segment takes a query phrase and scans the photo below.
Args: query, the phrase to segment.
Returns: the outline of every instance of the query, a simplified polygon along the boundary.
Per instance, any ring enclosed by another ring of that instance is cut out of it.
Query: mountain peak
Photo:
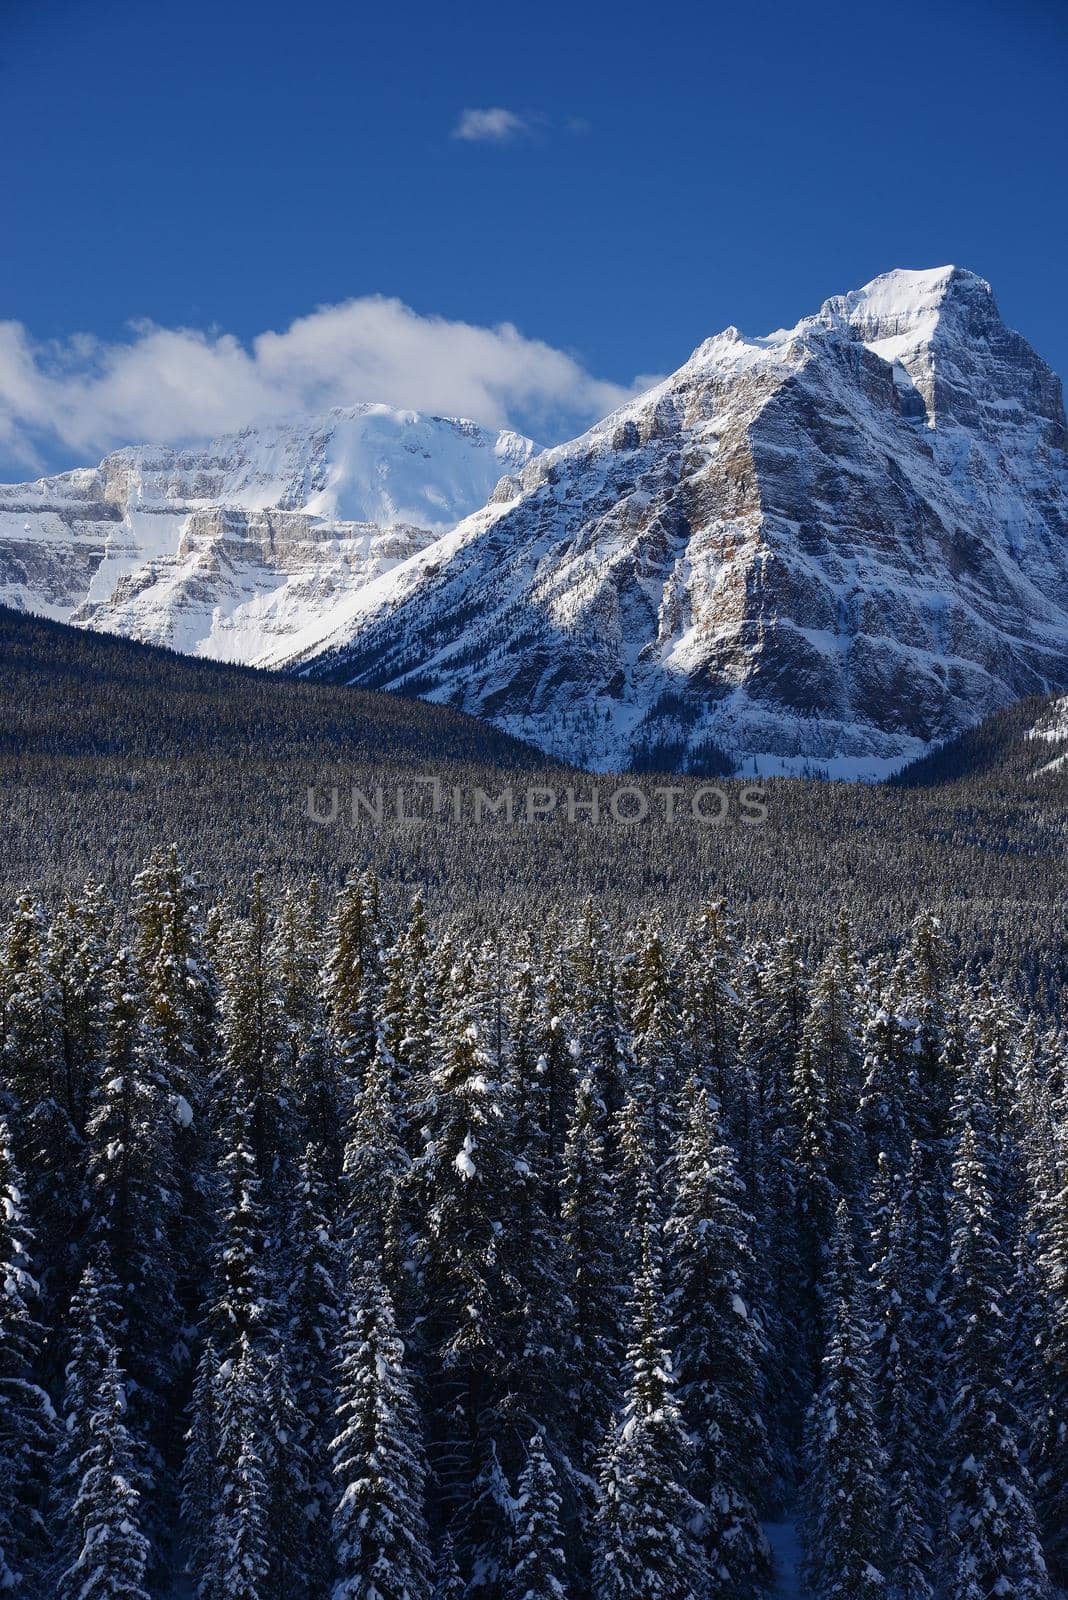
[[[952,265],[922,270],[898,268],[882,274],[860,288],[827,300],[821,309],[819,320],[846,324],[870,347],[886,359],[895,360],[905,351],[931,342],[946,320],[963,314],[970,323],[1001,323],[990,284],[965,268]]]
[[[988,284],[964,268],[890,271],[795,325],[759,339],[729,328],[702,343],[680,370],[588,434],[539,458],[505,501],[457,526],[445,539],[363,590],[340,628],[301,640],[298,669],[459,704],[563,758],[608,771],[642,765],[701,771],[726,758],[750,772],[823,770],[875,778],[1016,696],[1068,684],[1068,490],[1059,383],[1022,338],[1003,325]]]

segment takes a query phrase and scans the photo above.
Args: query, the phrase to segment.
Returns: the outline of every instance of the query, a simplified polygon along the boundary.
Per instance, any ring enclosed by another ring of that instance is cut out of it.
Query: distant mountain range
[[[967,270],[892,271],[786,330],[751,340],[731,328],[703,344],[676,374],[572,442],[535,455],[529,440],[373,406],[286,428],[252,430],[199,451],[124,450],[88,471],[0,491],[0,598],[57,616],[189,650],[422,697],[468,711],[562,759],[593,768],[885,776],[1018,698],[1068,688],[1068,438],[1059,378],[1000,317],[990,287]]]
[[[285,653],[289,637],[312,626],[322,627],[350,594],[422,549],[485,501],[503,473],[521,469],[533,452],[531,441],[509,432],[492,433],[466,421],[436,418],[379,405],[361,405],[320,416],[247,429],[197,448],[135,447],[114,452],[95,467],[0,489],[0,602],[197,655],[251,664]]]

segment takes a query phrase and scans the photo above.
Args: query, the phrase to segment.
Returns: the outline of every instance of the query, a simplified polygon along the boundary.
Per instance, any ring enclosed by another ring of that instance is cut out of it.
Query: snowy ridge
[[[537,456],[500,486],[489,506],[349,599],[324,629],[312,625],[293,641],[296,668],[457,704],[562,757],[605,770],[649,763],[697,771],[721,751],[744,769],[880,777],[1016,697],[1068,684],[1068,469],[1060,381],[1020,337],[1003,326],[989,284],[950,266],[927,272],[895,271],[825,305],[793,328],[751,340],[732,327],[702,344],[676,374],[575,440]]]
[[[522,466],[533,450],[531,442],[505,430],[495,435],[471,423],[369,404],[255,428],[186,450],[141,446],[113,452],[95,469],[82,469],[31,484],[0,487],[0,602],[194,653],[253,663],[339,603],[352,591],[422,548],[485,500],[502,474]]]

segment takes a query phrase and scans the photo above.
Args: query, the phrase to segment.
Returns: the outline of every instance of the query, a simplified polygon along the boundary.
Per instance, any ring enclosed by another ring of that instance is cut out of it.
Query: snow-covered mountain
[[[134,447],[109,454],[100,466],[0,489],[0,602],[195,654],[252,663],[283,649],[287,638],[313,624],[329,628],[332,610],[359,588],[428,545],[484,502],[503,473],[522,469],[533,451],[530,441],[508,432],[493,434],[470,422],[426,416],[379,405],[363,405],[317,417],[253,428],[197,448]]]
[[[440,700],[487,718],[555,754],[598,769],[652,763],[697,770],[720,750],[745,769],[879,776],[1019,696],[1068,686],[1068,443],[1060,381],[1022,338],[1002,324],[989,284],[963,269],[890,272],[790,328],[755,340],[731,328],[702,344],[676,374],[571,443],[546,451],[503,479],[489,505],[388,573],[344,598],[325,625],[317,618],[285,644],[295,669]]]

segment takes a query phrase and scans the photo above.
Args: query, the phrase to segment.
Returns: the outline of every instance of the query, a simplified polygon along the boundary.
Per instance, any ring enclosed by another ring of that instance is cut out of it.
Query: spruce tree
[[[859,1271],[851,1240],[851,1220],[845,1203],[840,1201],[824,1285],[828,1332],[819,1387],[808,1413],[805,1438],[805,1515],[802,1530],[808,1590],[820,1600],[864,1600],[884,1593],[886,1487],[883,1454],[878,1432],[870,1360],[870,1337],[861,1308]]]
[[[808,1071],[816,1091],[808,1096],[810,1104],[818,1101],[822,1123],[818,1138],[825,1164],[824,1175],[833,1191],[854,1204],[859,1198],[860,1171],[855,1112],[860,1089],[861,1049],[858,997],[859,974],[848,923],[844,916],[839,919],[834,945],[821,965],[813,981],[803,1037],[809,1060]],[[802,1075],[795,1069],[795,1086]]]
[[[696,1530],[703,1510],[688,1488],[694,1449],[682,1421],[674,1393],[674,1366],[662,1307],[660,1253],[654,1225],[648,1221],[643,1228],[641,1266],[634,1290],[632,1312],[632,1342],[627,1354],[626,1396],[621,1413],[606,1442],[601,1465],[594,1582],[598,1600],[703,1600],[710,1582]]]
[[[593,1470],[616,1405],[616,1386],[621,1354],[619,1333],[621,1317],[620,1256],[617,1237],[618,1213],[606,1164],[604,1140],[599,1131],[601,1104],[595,1096],[593,1076],[580,1080],[564,1157],[562,1242],[572,1314],[563,1349],[569,1407],[577,1463],[589,1475]]]
[[[457,1563],[451,1536],[446,1534],[441,1543],[435,1564],[432,1600],[464,1600],[466,1587]]]
[[[723,901],[711,901],[701,911],[687,973],[687,1021],[691,1036],[690,1046],[691,1070],[696,1080],[714,1096],[724,1116],[732,1122],[739,1108],[734,1102],[737,1083],[737,1055],[741,1022],[739,997],[734,986],[734,933]]]
[[[977,1096],[966,1107],[954,1166],[951,1205],[952,1230],[948,1306],[952,1336],[949,1372],[952,1396],[946,1443],[948,1468],[943,1497],[945,1509],[945,1589],[951,1600],[973,1600],[995,1594],[1012,1594],[1016,1600],[1038,1600],[1048,1592],[1046,1570],[1036,1528],[1033,1484],[1020,1452],[1021,1421],[1014,1402],[1009,1364],[1011,1263],[994,1208],[996,1161],[986,1105]]]
[[[766,1343],[753,1297],[755,1266],[752,1254],[753,1218],[744,1210],[744,1188],[705,1089],[693,1093],[688,1123],[679,1140],[676,1199],[666,1229],[672,1294],[669,1303],[676,1336],[679,1406],[695,1445],[692,1488],[702,1508],[701,1530],[716,1594],[754,1597],[768,1574],[768,1553],[754,1503],[767,1492],[772,1473],[763,1410],[762,1366]]]
[[[90,1428],[95,1400],[112,1351],[117,1349],[123,1323],[120,1293],[113,1277],[107,1247],[99,1247],[84,1272],[69,1311],[69,1356],[66,1366],[61,1422],[62,1428],[55,1466],[53,1501],[54,1512],[66,1525],[71,1502],[78,1491],[78,1467],[91,1445]]]
[[[55,986],[63,1067],[63,1106],[78,1138],[84,1137],[93,1077],[101,1051],[108,972],[112,954],[109,945],[110,907],[100,886],[88,880],[79,898],[68,897],[53,920],[48,942],[48,967]]]
[[[317,1171],[314,1150],[309,1146],[300,1166],[291,1208],[284,1341],[289,1380],[296,1407],[295,1429],[297,1445],[306,1463],[307,1489],[301,1493],[306,1523],[303,1536],[311,1552],[328,1552],[331,1491],[329,1448],[334,1399],[334,1369],[339,1318],[339,1255],[327,1216],[327,1193]],[[312,1562],[312,1573],[319,1572],[319,1563]],[[322,1589],[326,1582],[325,1571],[318,1586]]]
[[[271,1181],[280,1152],[290,1102],[280,1079],[284,1026],[277,977],[271,957],[269,914],[262,873],[255,873],[247,916],[230,929],[221,976],[221,1030],[222,1064],[212,1087],[220,1127],[235,1107],[248,1119],[248,1139],[260,1183]]]
[[[266,1481],[268,1510],[266,1543],[268,1568],[267,1594],[294,1600],[316,1600],[323,1591],[330,1565],[330,1543],[325,1518],[321,1518],[315,1442],[309,1441],[305,1423],[290,1380],[284,1344],[268,1358],[266,1375],[265,1434],[260,1447]]]
[[[400,1115],[401,1086],[398,1065],[380,1035],[376,1033],[375,1045],[359,1086],[355,1090],[340,1178],[341,1212],[338,1225],[340,1237],[361,1261],[374,1257],[381,1261],[392,1290],[397,1291],[400,1271],[401,1221],[399,1188],[410,1166]]]
[[[125,1425],[126,1405],[124,1375],[118,1363],[118,1351],[112,1346],[93,1398],[88,1424],[89,1444],[76,1463],[77,1489],[70,1513],[78,1554],[59,1580],[59,1600],[149,1600],[145,1584],[150,1551],[149,1542],[142,1530],[141,1499],[134,1449]]]
[[[334,1529],[337,1579],[333,1591],[334,1600],[430,1600],[432,1569],[424,1507],[426,1469],[417,1413],[390,1297],[375,1263],[354,1263],[345,1308],[337,1377],[336,1433],[332,1446],[336,1490]]]
[[[276,1311],[271,1292],[266,1252],[266,1237],[255,1158],[249,1140],[250,1119],[236,1107],[228,1128],[228,1145],[221,1157],[219,1178],[222,1191],[222,1216],[213,1261],[213,1298],[209,1313],[209,1328],[222,1360],[226,1360],[245,1337],[260,1343],[272,1332]]]
[[[54,1441],[54,1415],[50,1401],[35,1378],[44,1330],[36,1319],[39,1293],[31,1253],[33,1241],[25,1211],[22,1183],[15,1160],[7,1119],[0,1115],[0,1591],[15,1588],[38,1553],[41,1503],[45,1484],[45,1465]]]
[[[268,1439],[265,1364],[245,1333],[240,1334],[233,1357],[222,1364],[218,1384],[219,1496],[215,1521],[208,1540],[206,1570],[202,1576],[202,1592],[222,1600],[267,1600],[271,1570],[270,1521],[272,1509],[265,1448]]]
[[[221,1590],[221,1576],[214,1558],[221,1518],[222,1466],[220,1439],[220,1381],[218,1357],[210,1340],[204,1347],[196,1369],[192,1395],[188,1410],[188,1426],[181,1472],[181,1510],[187,1555],[185,1571],[193,1577],[198,1600],[225,1600]]]
[[[131,1401],[138,1423],[157,1445],[162,1445],[174,1376],[173,1355],[181,1324],[172,1229],[179,1203],[174,1161],[175,1116],[157,1036],[147,1023],[134,1020],[135,1006],[126,988],[130,972],[120,960],[116,969],[118,984],[109,1018],[107,1061],[95,1091],[87,1131],[87,1181],[92,1211],[90,1238],[94,1248],[107,1250],[121,1305],[120,1353],[131,1378]]]
[[[450,971],[428,1091],[423,1150],[411,1166],[409,1203],[422,1220],[414,1248],[421,1338],[428,1355],[433,1397],[428,1433],[431,1458],[446,1518],[464,1516],[454,1529],[459,1559],[466,1565],[480,1549],[488,1570],[499,1557],[504,1531],[503,1509],[482,1498],[475,1509],[472,1489],[495,1471],[495,1441],[501,1426],[497,1403],[506,1391],[507,1346],[504,1329],[507,1302],[502,1277],[503,1226],[513,1161],[508,1148],[507,1101],[475,1017],[478,1006],[477,979],[469,952],[462,952]],[[493,1528],[484,1525],[492,1512]]]
[[[1041,1360],[1041,1408],[1037,1419],[1035,1463],[1038,1505],[1047,1558],[1054,1581],[1068,1588],[1068,1137],[1064,1138],[1058,1169],[1064,1175],[1060,1186],[1051,1181],[1052,1195],[1041,1237],[1040,1267],[1044,1313],[1039,1341]]]
[[[901,1010],[902,1001],[896,989],[892,989],[869,1018],[864,1031],[863,1080],[860,1103],[860,1116],[866,1139],[869,1170],[874,1171],[881,1156],[885,1156],[893,1173],[898,1176],[903,1172],[915,1129],[912,1114],[917,1098],[916,1065],[918,1059],[915,1021]]]
[[[674,1110],[683,1078],[683,1029],[675,973],[662,937],[657,933],[649,933],[635,962],[631,976],[634,992],[632,1013],[635,1093],[641,1098],[652,1142],[651,1151],[657,1193],[663,1188],[668,1160],[677,1132]]]
[[[933,1530],[937,1474],[930,1434],[933,1420],[942,1416],[940,1373],[942,1352],[941,1330],[936,1309],[938,1292],[937,1247],[923,1146],[914,1140],[908,1172],[898,1181],[891,1175],[888,1157],[882,1155],[872,1201],[872,1265],[874,1325],[873,1361],[880,1425],[885,1448],[889,1509],[887,1569],[888,1593],[896,1600],[929,1600],[935,1571]]]
[[[556,1475],[541,1436],[536,1433],[530,1441],[514,1507],[515,1527],[508,1578],[505,1590],[506,1600],[568,1600],[565,1569],[564,1542],[561,1526],[561,1498],[556,1485]]]

